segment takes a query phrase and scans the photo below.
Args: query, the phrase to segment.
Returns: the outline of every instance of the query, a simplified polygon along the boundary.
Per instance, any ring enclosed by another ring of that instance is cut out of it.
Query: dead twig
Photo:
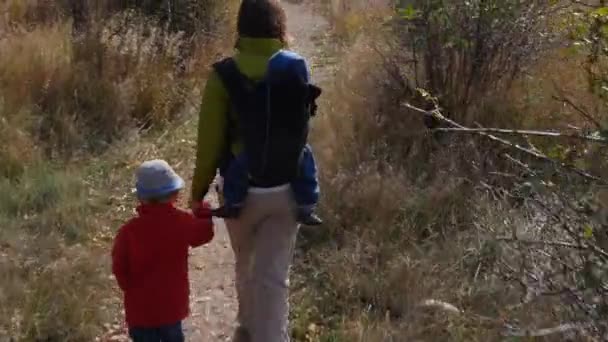
[[[562,93],[561,96],[553,96],[553,100],[559,101],[569,106],[577,112],[582,116],[588,121],[592,123],[596,128],[602,128],[602,126],[600,122],[591,115],[588,111],[584,109],[580,106],[576,104]]]
[[[503,330],[501,335],[512,337],[543,337],[558,334],[562,334],[569,331],[586,329],[592,326],[592,324],[588,322],[573,322],[561,324],[557,326],[549,328],[534,329],[528,328],[518,328],[513,325],[505,323],[502,320],[475,314],[468,314],[451,304],[446,302],[432,299],[428,299],[419,303],[418,307],[425,308],[437,309],[451,314],[471,316],[476,319],[494,325],[501,326]]]
[[[556,132],[545,131],[529,130],[506,129],[492,128],[437,128],[432,131],[448,132],[477,133],[493,133],[513,135],[535,136],[559,138],[569,138],[604,144],[608,144],[608,139],[606,139],[599,137],[587,135]]]
[[[443,311],[456,314],[461,314],[462,312],[461,310],[454,305],[447,302],[437,300],[433,299],[427,299],[418,304],[418,307],[423,308],[434,308]]]
[[[559,334],[575,330],[582,330],[586,329],[591,326],[591,324],[582,322],[583,323],[567,323],[556,326],[557,327],[538,329],[517,329],[508,325],[507,331],[503,333],[504,336],[515,337],[544,337],[556,334]]]
[[[530,245],[548,246],[565,248],[583,250],[590,250],[598,254],[607,259],[608,259],[608,253],[602,249],[594,245],[585,243],[581,244],[577,244],[573,243],[558,241],[527,240],[516,238],[518,239],[503,237],[505,238],[498,238],[495,240],[499,241]]]
[[[510,147],[516,150],[532,156],[537,159],[544,161],[575,173],[584,178],[598,183],[602,185],[608,185],[608,181],[600,177],[594,175],[573,165],[551,158],[537,151],[522,146],[518,144],[483,131],[479,131],[474,133],[481,136],[482,136],[506,146]],[[404,106],[409,109],[424,115],[429,115],[454,127],[467,130],[471,128],[462,125],[442,115],[439,109],[430,110],[425,110],[414,106],[406,102]]]

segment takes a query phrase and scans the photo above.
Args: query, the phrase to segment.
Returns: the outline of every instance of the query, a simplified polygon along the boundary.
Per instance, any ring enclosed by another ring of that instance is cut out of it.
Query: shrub
[[[294,316],[294,337],[304,341],[400,341],[405,340],[496,341],[528,335],[551,332],[538,340],[601,339],[607,329],[603,321],[605,306],[605,223],[598,223],[606,211],[593,197],[604,193],[602,183],[571,171],[573,166],[604,176],[604,144],[597,145],[603,156],[597,157],[594,145],[562,139],[509,136],[512,143],[555,159],[542,161],[480,136],[441,135],[425,131],[420,114],[404,109],[404,101],[429,109],[438,103],[444,113],[462,124],[520,128],[557,127],[570,123],[575,110],[560,97],[551,80],[555,75],[564,87],[583,89],[584,97],[569,96],[570,100],[591,98],[585,82],[580,83],[580,61],[588,59],[578,54],[567,60],[559,59],[568,44],[561,19],[569,15],[547,2],[474,1],[410,2],[412,6],[403,5],[390,30],[376,31],[378,25],[366,24],[367,32],[343,53],[336,80],[325,94],[324,112],[315,126],[315,145],[322,175],[322,211],[327,220],[327,230],[303,230],[293,300],[298,304]],[[522,84],[551,84],[534,90],[540,111],[523,111]],[[568,132],[601,136],[603,130],[582,119]],[[556,58],[564,74],[549,73],[548,56]],[[596,41],[585,28],[583,47]],[[587,101],[584,108],[604,108]],[[591,111],[595,119],[604,111]]]
[[[411,70],[407,75],[415,88],[422,88],[439,98],[441,105],[451,117],[464,124],[472,123],[476,118],[466,116],[474,106],[482,103],[486,97],[505,91],[509,86],[533,60],[543,53],[552,41],[552,34],[548,25],[557,4],[545,1],[486,1],[482,0],[461,2],[455,1],[433,0],[435,1],[415,1],[403,6],[399,11],[400,16],[395,33],[399,38],[400,46],[407,51],[401,62],[410,65]]]

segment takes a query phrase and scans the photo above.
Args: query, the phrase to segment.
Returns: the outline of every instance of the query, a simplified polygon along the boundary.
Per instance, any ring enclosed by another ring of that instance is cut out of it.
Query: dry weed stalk
[[[531,147],[527,147],[492,134],[503,134],[520,136],[533,135],[546,136],[560,139],[575,138],[594,143],[604,144],[608,141],[602,137],[569,136],[558,133],[521,130],[487,129],[482,127],[473,129],[464,126],[442,115],[439,109],[427,111],[405,103],[405,107],[415,112],[435,118],[451,127],[434,129],[443,132],[476,134],[506,146],[521,154],[530,156],[554,167],[553,172],[561,173],[559,178],[564,182],[546,186],[550,182],[545,180],[547,171],[542,169],[542,165],[526,164],[506,153],[500,155],[514,162],[528,174],[528,180],[516,175],[518,181],[525,182],[538,181],[541,185],[522,199],[531,203],[531,208],[547,218],[541,230],[553,232],[548,239],[546,232],[535,238],[522,237],[514,230],[511,237],[496,237],[495,242],[514,244],[523,265],[520,272],[505,262],[504,276],[508,278],[507,274],[521,272],[521,277],[513,276],[525,289],[526,296],[533,292],[535,296],[562,296],[568,300],[586,320],[574,323],[565,323],[555,327],[537,330],[508,328],[507,336],[545,336],[566,332],[571,330],[592,331],[597,335],[604,336],[608,333],[608,323],[602,318],[604,310],[608,309],[608,226],[602,221],[593,219],[593,215],[604,215],[606,203],[597,202],[592,209],[580,199],[581,192],[603,194],[608,181],[577,167],[549,157]],[[523,196],[507,189],[503,194],[513,197]],[[569,176],[569,172],[582,178],[582,182],[574,180]],[[541,259],[537,262],[527,263],[526,260]]]

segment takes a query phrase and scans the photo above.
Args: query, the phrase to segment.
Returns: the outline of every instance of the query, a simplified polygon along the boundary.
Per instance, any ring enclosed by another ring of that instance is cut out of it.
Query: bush
[[[300,341],[497,341],[548,332],[542,341],[601,339],[607,329],[602,319],[605,308],[605,223],[598,223],[606,211],[593,196],[605,193],[605,185],[572,171],[574,166],[603,177],[605,147],[562,138],[555,139],[499,135],[521,146],[549,157],[542,161],[479,135],[472,137],[427,132],[420,114],[403,108],[404,101],[431,110],[437,103],[445,114],[464,125],[475,126],[557,129],[573,122],[581,129],[570,128],[568,133],[602,135],[602,130],[580,116],[560,95],[553,83],[585,96],[569,96],[569,100],[581,99],[595,121],[600,121],[603,104],[596,105],[581,74],[580,61],[587,60],[580,48],[597,41],[584,28],[585,36],[573,56],[562,20],[570,15],[546,2],[454,1],[406,2],[388,30],[378,29],[377,22],[365,25],[366,29],[343,54],[334,84],[324,95],[324,111],[314,129],[315,149],[319,158],[323,193],[322,208],[328,229],[304,231],[300,241],[293,299],[296,304],[293,334]],[[527,90],[535,93],[535,98],[523,98]],[[531,90],[529,84],[544,85]],[[604,151],[599,158],[596,149]]]
[[[544,1],[485,1],[481,0],[461,2],[453,1],[435,0],[433,1],[414,1],[399,9],[400,19],[397,23],[395,35],[399,37],[400,46],[408,51],[401,62],[410,66],[410,71],[407,75],[415,88],[422,88],[439,98],[441,105],[451,117],[464,124],[475,122],[475,117],[468,117],[469,110],[482,103],[487,97],[504,92],[529,64],[546,51],[553,37],[549,24],[557,8],[555,3]]]

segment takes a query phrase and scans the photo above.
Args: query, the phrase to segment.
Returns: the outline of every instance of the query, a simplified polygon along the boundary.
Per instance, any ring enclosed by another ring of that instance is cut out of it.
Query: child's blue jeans
[[[303,150],[299,168],[298,178],[291,183],[295,199],[298,208],[312,211],[317,204],[319,199],[320,188],[319,187],[316,162],[310,145],[306,145]],[[246,159],[243,153],[232,160],[224,175],[224,197],[226,206],[242,206],[247,196],[249,185],[249,178]]]
[[[182,323],[178,322],[177,324],[171,325],[155,328],[133,328],[129,329],[129,334],[133,342],[184,342],[185,339],[182,328]]]

